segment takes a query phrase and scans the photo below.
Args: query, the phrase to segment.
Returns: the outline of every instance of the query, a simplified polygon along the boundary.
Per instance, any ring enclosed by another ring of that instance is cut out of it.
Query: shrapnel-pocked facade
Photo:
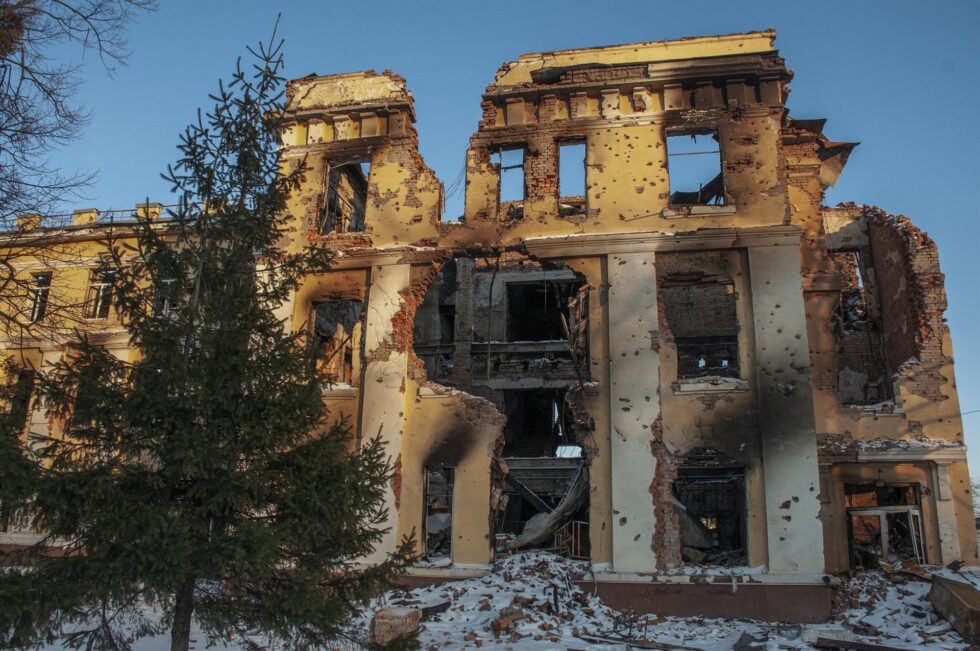
[[[785,103],[792,74],[775,48],[775,32],[762,32],[530,54],[503,65],[483,96],[481,119],[466,154],[464,217],[443,222],[444,186],[419,155],[412,96],[402,78],[389,71],[306,77],[289,83],[284,133],[284,166],[306,164],[305,180],[290,200],[295,247],[312,243],[337,252],[332,271],[307,278],[281,316],[327,349],[335,383],[325,397],[335,418],[349,417],[360,439],[381,433],[396,471],[387,494],[391,530],[376,553],[379,558],[414,530],[419,561],[408,580],[440,580],[480,573],[498,552],[546,547],[592,562],[589,579],[610,602],[640,609],[814,620],[829,613],[831,575],[899,559],[934,564],[978,560],[968,474],[936,243],[907,219],[868,206],[822,204],[856,144],[828,140],[823,120],[790,118]],[[87,296],[88,325],[122,356],[133,355],[110,309],[100,309],[98,240],[105,229],[126,226],[80,210],[75,223],[42,229],[43,236],[75,252],[72,265],[35,259],[21,268],[58,292]],[[4,347],[25,368],[38,368],[62,354],[63,338],[26,339],[9,334]],[[36,408],[24,434],[57,426]],[[28,537],[7,522],[8,543]]]

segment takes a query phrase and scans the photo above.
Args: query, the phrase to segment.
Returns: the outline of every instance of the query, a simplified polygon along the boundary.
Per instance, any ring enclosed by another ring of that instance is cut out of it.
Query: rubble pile
[[[929,580],[912,575],[897,573],[886,574],[881,571],[872,571],[859,574],[849,580],[845,588],[840,591],[846,609],[835,615],[846,629],[867,638],[872,642],[894,645],[901,643],[912,648],[960,648],[966,644],[949,623],[936,612],[928,598],[932,584]]]
[[[618,612],[606,606],[596,597],[572,582],[589,576],[589,564],[544,552],[525,552],[497,561],[486,576],[412,590],[394,590],[375,601],[358,625],[368,631],[373,613],[389,610],[417,609],[423,613],[418,628],[420,648],[429,651],[460,648],[507,649],[605,649],[656,648],[716,650],[731,649],[820,649],[830,640],[859,642],[869,648],[888,648],[965,650],[971,647],[934,609],[928,599],[931,584],[925,571],[921,577],[905,573],[866,572],[851,579],[837,593],[834,622],[820,625],[782,625],[756,621],[693,617],[662,617]],[[958,578],[968,582],[970,575]]]

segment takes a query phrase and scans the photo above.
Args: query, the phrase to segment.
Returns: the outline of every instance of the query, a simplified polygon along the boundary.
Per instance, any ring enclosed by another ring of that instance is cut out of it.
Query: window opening
[[[498,166],[500,177],[500,185],[499,200],[501,205],[506,207],[508,219],[519,219],[523,217],[523,204],[526,196],[525,173],[524,165],[525,159],[525,147],[516,148],[500,148],[491,156],[491,162]]]
[[[507,499],[502,521],[496,529],[497,548],[501,550],[532,548],[546,549],[575,558],[588,558],[589,485],[587,468],[581,458],[518,458],[507,458],[504,494]]]
[[[503,409],[507,419],[504,432],[505,444],[503,455],[507,457],[556,457],[560,449],[565,457],[576,457],[581,455],[581,448],[575,436],[573,415],[566,401],[566,388],[551,388],[547,389],[503,389]]]
[[[439,340],[441,345],[453,344],[455,340],[455,318],[456,314],[455,305],[449,304],[443,304],[438,307],[440,323]]]
[[[314,321],[313,332],[320,359],[320,367],[331,383],[354,385],[359,365],[359,359],[355,353],[360,350],[363,321],[363,303],[358,300],[332,300],[314,304]]]
[[[576,299],[581,282],[570,280],[554,280],[556,281],[512,282],[506,283],[507,299],[507,326],[508,340],[512,342],[523,341],[565,341],[568,337],[567,328],[571,318],[570,310],[572,301]]]
[[[702,377],[739,377],[738,324],[734,285],[728,282],[705,281],[700,283],[694,282],[686,278],[667,278],[661,290],[664,300],[665,316],[677,347],[678,379],[686,379]]]
[[[31,287],[31,304],[30,321],[34,323],[40,322],[46,314],[48,307],[52,276],[50,272],[44,272],[33,275],[33,281]]]
[[[835,333],[837,337],[838,369],[838,382],[837,387],[842,403],[850,405],[873,405],[892,398],[891,383],[888,378],[878,302],[873,286],[873,280],[864,276],[868,268],[859,250],[839,250],[831,253],[841,276],[842,284],[835,323]]]
[[[559,144],[559,211],[561,216],[585,214],[586,174],[585,158],[586,154],[586,146],[584,142],[568,142]]]
[[[700,450],[690,453],[678,471],[673,487],[675,508],[680,526],[682,558],[688,563],[732,566],[741,566],[747,564],[746,497],[744,468],[728,465],[734,461],[717,452]]]
[[[100,269],[93,271],[90,284],[89,297],[89,318],[94,319],[104,319],[108,318],[113,298],[113,284],[117,270],[111,269]]]
[[[430,560],[451,557],[454,476],[454,468],[445,466],[425,466],[424,474],[426,558]]]
[[[320,234],[358,232],[363,232],[367,197],[368,181],[370,173],[370,163],[347,163],[331,165],[328,184],[327,201],[321,212],[320,225]]]
[[[871,484],[845,485],[845,504],[847,508],[851,563],[852,569],[877,569],[882,562],[893,564],[905,560],[912,560],[918,563],[925,563],[921,508],[920,504],[921,496],[920,487],[915,484],[886,484],[881,481]]]
[[[175,296],[175,279],[170,278],[166,278],[159,281],[154,296],[153,315],[162,318],[169,318],[173,310],[173,303]]]
[[[725,196],[720,147],[717,131],[703,134],[683,134],[667,136],[667,149],[670,192],[670,204],[675,205],[725,205]]]

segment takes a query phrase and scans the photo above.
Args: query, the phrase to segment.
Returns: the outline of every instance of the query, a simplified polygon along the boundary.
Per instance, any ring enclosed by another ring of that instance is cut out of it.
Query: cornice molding
[[[744,248],[774,246],[799,246],[802,232],[797,226],[777,226],[741,229],[737,228],[708,229],[676,234],[642,232],[632,233],[605,233],[532,238],[525,239],[523,245],[529,254],[547,258],[572,257],[626,253]]]

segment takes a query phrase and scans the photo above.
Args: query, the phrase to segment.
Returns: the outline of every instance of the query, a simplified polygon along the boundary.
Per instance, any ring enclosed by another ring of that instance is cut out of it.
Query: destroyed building
[[[828,616],[833,574],[899,560],[936,564],[978,561],[968,471],[936,243],[907,219],[868,206],[822,204],[856,144],[829,140],[822,119],[793,119],[785,105],[792,73],[776,50],[774,31],[528,54],[502,66],[482,97],[482,116],[466,153],[464,217],[444,221],[444,186],[420,156],[412,95],[400,76],[388,71],[305,77],[288,84],[283,164],[309,168],[291,200],[294,246],[321,245],[337,253],[331,271],[308,277],[283,315],[327,349],[333,384],[325,396],[334,417],[349,417],[361,439],[382,435],[396,471],[387,494],[391,529],[375,555],[379,559],[414,531],[419,561],[405,581],[417,583],[480,575],[497,553],[544,547],[591,562],[587,580],[609,603],[656,612],[817,620]],[[97,257],[86,268],[24,269],[51,286],[71,286],[99,299]],[[62,355],[58,342],[6,339],[5,346],[28,370]],[[103,223],[80,210],[75,224],[51,229],[57,236],[92,243]],[[109,346],[129,355],[127,337],[100,306],[89,315]],[[37,409],[26,429],[50,427]],[[30,538],[7,524],[7,542]]]

